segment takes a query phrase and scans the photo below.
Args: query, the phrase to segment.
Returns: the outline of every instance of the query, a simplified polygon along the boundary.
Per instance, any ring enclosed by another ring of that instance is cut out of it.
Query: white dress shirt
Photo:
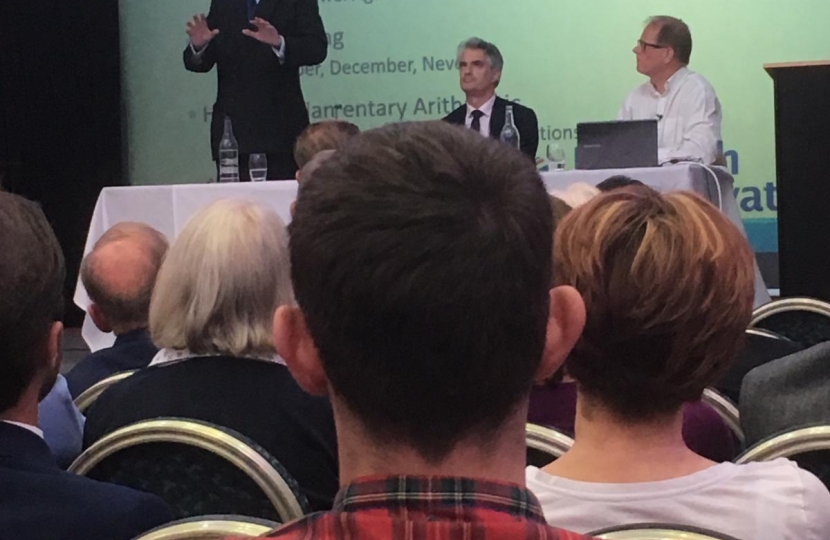
[[[490,124],[496,95],[495,94],[478,109],[476,109],[467,103],[467,114],[465,120],[465,126],[470,129],[473,120],[472,111],[479,110],[484,114],[480,119],[480,132],[483,136],[488,137],[490,136]]]
[[[164,348],[159,350],[150,363],[148,367],[176,363],[193,358],[209,357],[214,356],[231,356],[230,354],[222,353],[202,354],[198,354],[186,349],[176,349]],[[252,354],[240,356],[240,358],[244,358],[257,360],[285,365],[285,361],[277,354],[262,355]]]
[[[668,80],[664,94],[659,94],[650,82],[646,82],[628,95],[619,112],[618,120],[637,120],[658,119],[658,157],[661,164],[674,160],[681,161],[698,161],[709,165],[718,158],[722,118],[721,105],[713,88],[705,78],[683,66]]]
[[[554,476],[530,466],[526,471],[527,486],[539,499],[548,523],[580,533],[585,533],[608,527],[637,523],[672,523],[701,527],[745,540],[825,540],[830,526],[830,493],[818,478],[786,459],[744,464],[722,463],[689,475],[663,481],[616,484],[576,481]]]

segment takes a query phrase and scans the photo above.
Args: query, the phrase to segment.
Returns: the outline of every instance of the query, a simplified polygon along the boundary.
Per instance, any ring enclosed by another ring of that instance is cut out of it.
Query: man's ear
[[[101,331],[105,333],[112,332],[112,328],[103,313],[100,309],[98,305],[93,302],[88,306],[87,311],[96,327]]]
[[[278,353],[299,385],[307,392],[314,395],[322,396],[328,394],[328,380],[317,350],[306,324],[304,316],[299,308],[290,306],[280,306],[275,312],[273,324],[273,337],[275,346]]]
[[[558,286],[549,292],[550,304],[545,345],[542,361],[537,372],[535,382],[540,383],[548,379],[560,368],[580,337],[584,328],[586,320],[585,306],[582,297],[576,289],[570,286]]]
[[[63,331],[64,327],[62,322],[56,320],[50,327],[46,345],[47,360],[49,363],[50,369],[56,373],[59,373],[60,366],[62,358],[63,344]]]

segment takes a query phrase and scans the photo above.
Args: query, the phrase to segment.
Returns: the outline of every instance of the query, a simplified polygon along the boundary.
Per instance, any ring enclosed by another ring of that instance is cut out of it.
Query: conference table
[[[290,220],[290,203],[296,199],[297,185],[295,181],[253,183],[193,184],[111,187],[102,189],[94,211],[85,246],[85,254],[90,252],[103,233],[115,224],[125,221],[138,221],[150,225],[173,239],[192,215],[205,206],[220,199],[233,198],[257,201],[273,208],[287,224]],[[661,192],[685,190],[696,192],[720,208],[745,235],[733,189],[733,178],[724,168],[708,167],[690,163],[664,167],[615,170],[577,170],[540,173],[548,190],[563,190],[572,184],[580,182],[595,185],[612,175],[623,174],[639,180]],[[82,330],[82,335],[92,351],[113,345],[114,335],[100,332],[87,315]],[[756,262],[755,307],[770,302],[770,297]],[[73,300],[80,308],[86,310],[90,302],[86,292],[79,278]]]

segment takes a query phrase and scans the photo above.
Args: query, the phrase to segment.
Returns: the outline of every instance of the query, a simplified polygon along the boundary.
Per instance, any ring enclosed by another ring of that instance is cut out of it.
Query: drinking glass
[[[564,149],[555,143],[547,144],[547,157],[550,164],[548,169],[551,171],[564,171],[566,164],[566,155]]]
[[[253,183],[267,180],[267,159],[266,154],[260,153],[254,153],[249,156],[249,171],[250,179]]]

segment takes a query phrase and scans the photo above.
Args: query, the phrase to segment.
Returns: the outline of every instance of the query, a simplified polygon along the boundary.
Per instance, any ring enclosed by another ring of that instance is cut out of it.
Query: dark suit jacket
[[[88,412],[84,436],[85,447],[110,432],[134,422],[165,416],[190,418],[210,422],[235,430],[252,439],[274,456],[295,477],[314,510],[329,509],[338,488],[338,468],[335,431],[331,408],[328,400],[308,395],[297,384],[285,366],[258,360],[228,357],[203,357],[146,368],[111,387],[95,402]]]
[[[767,363],[750,371],[743,380],[740,405],[741,422],[749,446],[775,434],[807,425],[830,423],[830,342],[825,342]]]
[[[492,138],[498,139],[505,122],[507,104],[513,105],[514,119],[520,135],[520,149],[535,162],[538,146],[539,131],[537,118],[533,110],[520,104],[496,97],[490,123],[490,134]],[[465,125],[467,110],[468,105],[464,104],[442,119],[452,124]]]
[[[155,496],[119,486],[99,482],[62,471],[54,461],[46,444],[36,435],[20,427],[6,423],[0,423],[0,540],[127,540],[173,519],[171,512],[164,502]]]
[[[73,398],[77,398],[82,392],[103,379],[120,372],[139,369],[147,366],[156,354],[158,350],[152,342],[146,329],[139,329],[128,332],[117,337],[113,346],[90,354],[75,366],[66,376],[70,392]]]
[[[270,46],[242,34],[242,29],[248,27],[247,4],[246,0],[212,0],[208,20],[209,28],[221,30],[199,57],[195,57],[189,45],[184,52],[184,64],[189,71],[208,72],[216,65],[218,70],[218,92],[211,123],[211,147],[216,160],[225,114],[231,118],[240,153],[291,153],[297,136],[309,123],[308,114],[300,83],[299,67],[322,63],[327,55],[327,39],[316,0],[260,0],[255,15],[269,21],[285,39],[285,61],[281,63]]]

